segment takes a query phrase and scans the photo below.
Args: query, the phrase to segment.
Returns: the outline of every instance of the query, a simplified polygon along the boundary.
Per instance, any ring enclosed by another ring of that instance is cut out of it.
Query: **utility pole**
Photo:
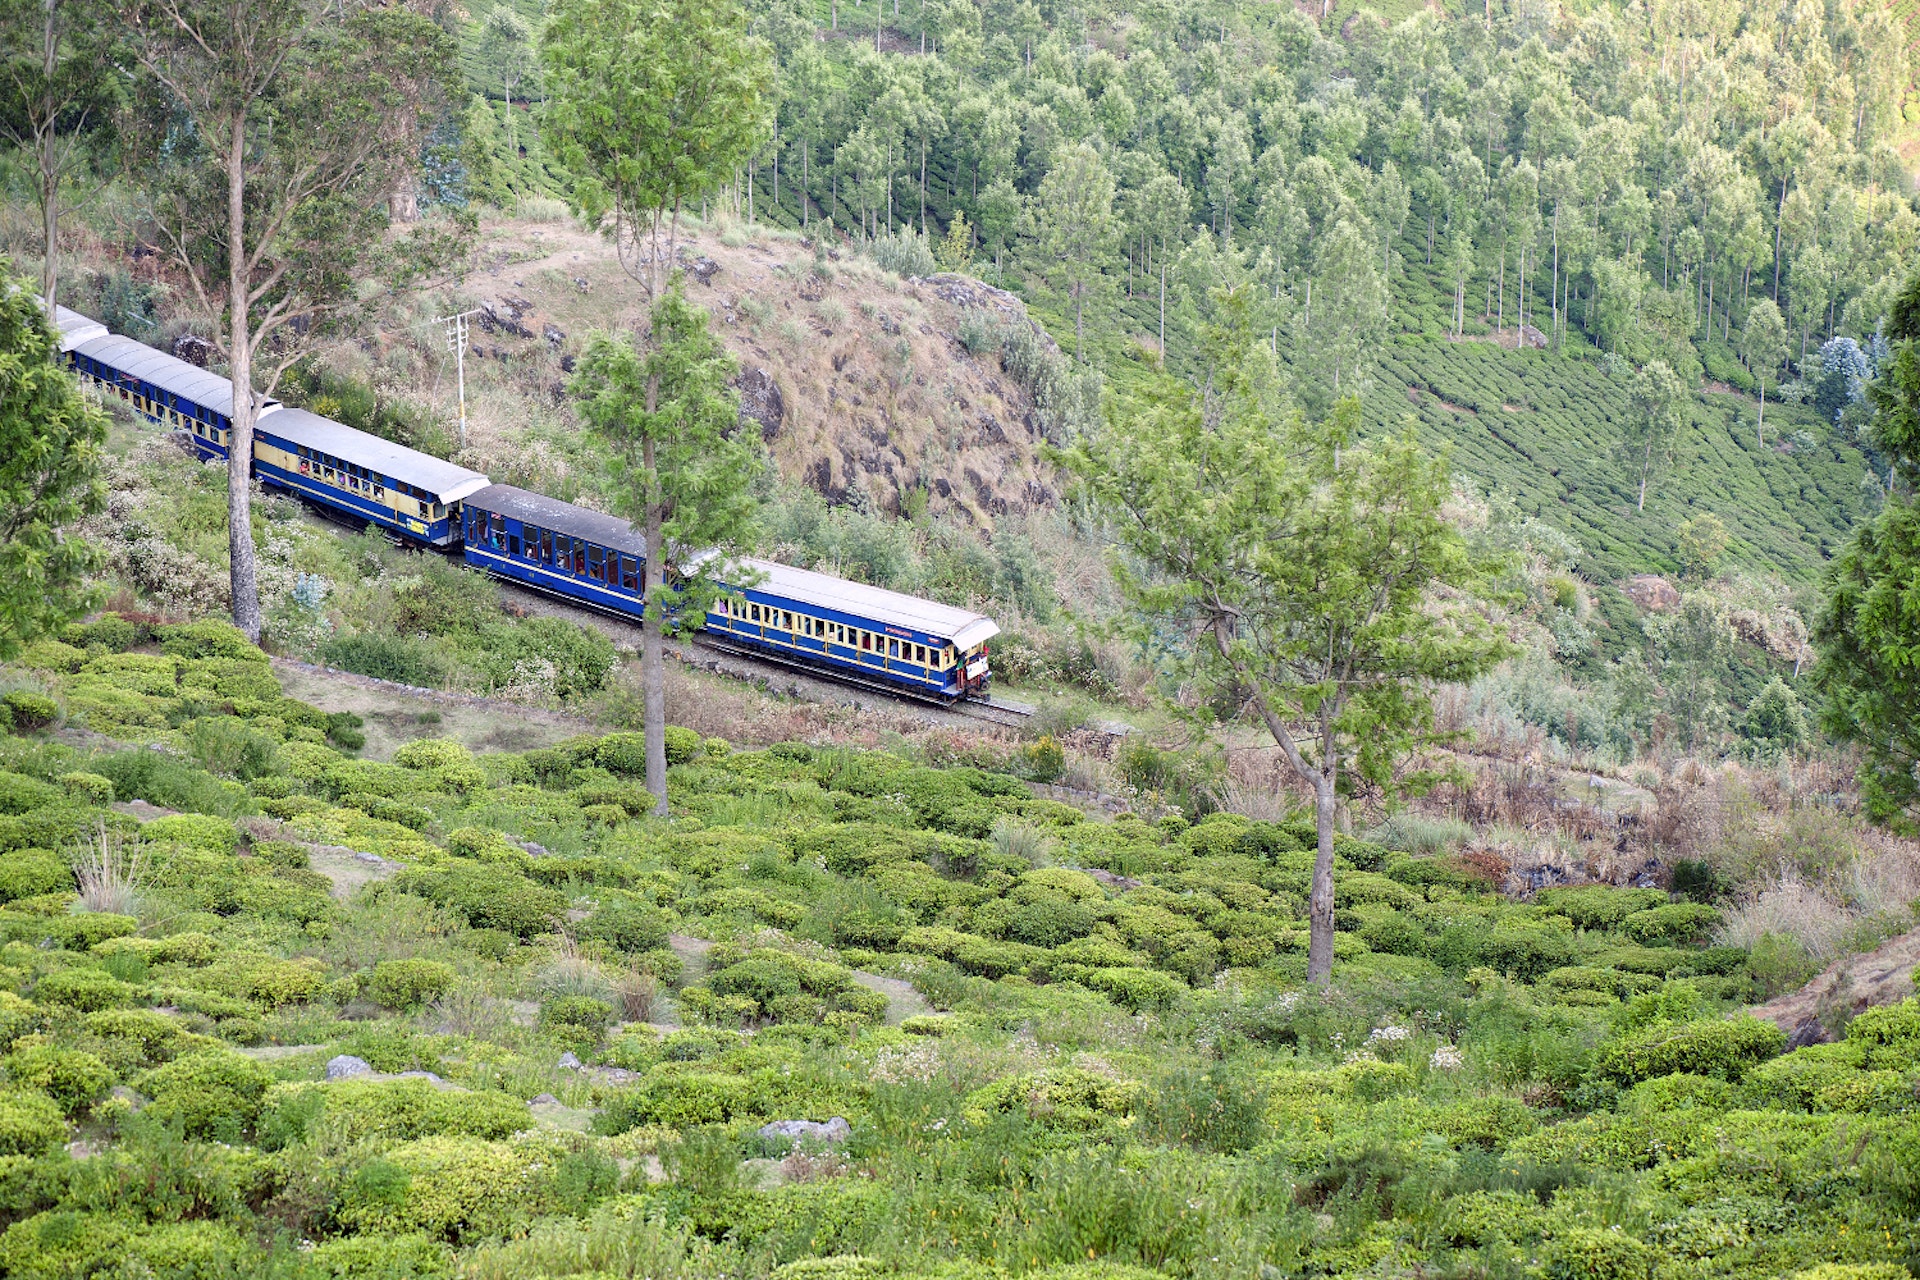
[[[478,313],[474,309],[440,318],[435,322],[445,325],[447,346],[456,356],[459,415],[459,429],[458,434],[459,448],[464,450],[467,442],[467,420],[464,393],[464,354],[468,344],[468,317]]]

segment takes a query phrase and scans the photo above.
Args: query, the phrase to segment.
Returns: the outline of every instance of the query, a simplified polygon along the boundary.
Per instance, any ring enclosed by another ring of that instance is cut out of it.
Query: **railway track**
[[[1036,710],[1032,705],[1000,698],[972,699],[951,702],[929,697],[918,697],[881,683],[860,680],[835,671],[830,673],[805,662],[784,660],[720,640],[705,632],[694,633],[692,644],[699,648],[725,654],[732,659],[774,670],[795,672],[823,682],[856,688],[905,704],[927,707],[1013,728],[1023,727]]]

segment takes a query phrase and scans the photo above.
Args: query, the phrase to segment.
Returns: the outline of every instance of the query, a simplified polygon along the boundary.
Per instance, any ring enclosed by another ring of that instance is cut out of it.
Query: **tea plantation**
[[[1310,831],[1303,823],[1086,817],[1005,773],[791,743],[751,752],[672,730],[671,821],[646,820],[637,739],[621,733],[524,753],[474,756],[448,740],[410,742],[390,763],[353,758],[354,725],[282,697],[265,660],[220,623],[150,628],[111,617],[35,647],[4,700],[13,726],[0,760],[0,1274],[16,1277],[776,1276],[781,1278],[1254,1276],[1775,1277],[1901,1280],[1920,1259],[1920,999],[1864,1012],[1834,1042],[1785,1053],[1782,1032],[1741,1012],[1761,991],[1745,951],[1708,945],[1716,910],[1654,890],[1585,886],[1504,899],[1469,865],[1341,838],[1336,983],[1327,993],[1303,989]]]

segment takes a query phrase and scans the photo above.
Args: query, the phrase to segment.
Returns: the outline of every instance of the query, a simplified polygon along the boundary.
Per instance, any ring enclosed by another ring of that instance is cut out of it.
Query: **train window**
[[[588,576],[595,581],[603,581],[605,576],[602,549],[597,546],[588,546]]]
[[[919,664],[924,665],[926,661],[926,651],[924,646],[914,645],[912,648],[912,657],[915,662]]]
[[[553,535],[551,531],[542,529],[541,533],[540,550],[540,559],[546,563],[551,563],[553,558]]]
[[[572,548],[572,555],[571,570],[576,576],[585,574],[586,568],[586,544],[578,539],[573,539],[571,544]]]
[[[754,604],[750,604],[748,610],[748,620],[755,623],[761,622],[761,613],[760,606]]]
[[[888,656],[896,658],[900,656],[900,648],[898,640],[888,640]]]
[[[635,592],[639,591],[639,566],[635,557],[622,555],[620,559],[621,579],[621,586],[626,590]]]
[[[791,612],[783,611],[781,615],[782,621],[782,628],[790,632],[794,630],[794,617]]]
[[[859,646],[862,650],[871,651],[872,647],[873,636],[869,633],[863,631],[859,633]]]
[[[508,539],[509,547],[509,552],[512,556],[517,557],[521,555],[521,541],[519,535],[510,535]]]
[[[498,549],[504,545],[505,537],[505,525],[504,516],[499,513],[491,513],[491,535],[489,539],[491,545]]]

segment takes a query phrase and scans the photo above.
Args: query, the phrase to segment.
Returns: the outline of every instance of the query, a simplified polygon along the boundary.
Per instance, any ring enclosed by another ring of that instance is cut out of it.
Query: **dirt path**
[[[425,737],[450,737],[477,751],[523,751],[547,746],[579,734],[603,731],[593,721],[559,712],[471,696],[418,688],[277,657],[272,664],[286,694],[330,712],[350,712],[363,718],[367,741],[361,756],[386,761],[406,742]]]
[[[907,981],[861,971],[853,971],[852,977],[858,983],[887,997],[888,1003],[886,1024],[897,1026],[907,1018],[932,1012],[932,1006]]]
[[[1920,929],[1914,929],[1889,940],[1873,951],[1842,958],[1800,989],[1753,1008],[1753,1015],[1773,1022],[1789,1033],[1810,1020],[1817,1020],[1824,1009],[1841,1003],[1855,1010],[1898,1001],[1915,994],[1914,977],[1920,962]]]

